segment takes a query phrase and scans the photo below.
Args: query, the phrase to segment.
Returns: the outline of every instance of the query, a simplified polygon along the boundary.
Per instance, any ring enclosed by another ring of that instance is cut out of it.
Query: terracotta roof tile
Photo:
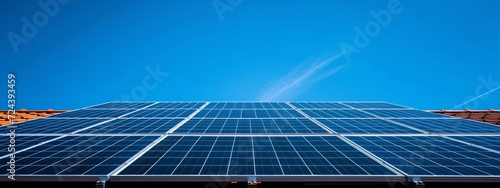
[[[53,109],[45,110],[30,110],[23,109],[16,111],[15,115],[14,122],[22,122],[28,120],[42,118],[50,116],[56,114],[61,113],[67,111],[65,110],[51,110]],[[8,111],[4,110],[0,111],[0,126],[4,126],[10,124],[8,116]]]
[[[435,110],[430,112],[443,114],[456,117],[470,119],[490,123],[500,125],[500,110],[489,110]],[[15,122],[20,122],[32,119],[42,118],[50,116],[56,114],[61,113],[67,110],[55,110],[51,109],[45,110],[30,110],[22,109],[16,112]],[[5,111],[0,111],[0,126],[9,125],[8,112],[4,110]]]
[[[478,121],[500,125],[500,111],[498,110],[491,110],[493,109],[485,110],[469,110],[465,109],[467,110],[439,110],[431,111],[431,112],[443,114],[456,117],[470,119]]]

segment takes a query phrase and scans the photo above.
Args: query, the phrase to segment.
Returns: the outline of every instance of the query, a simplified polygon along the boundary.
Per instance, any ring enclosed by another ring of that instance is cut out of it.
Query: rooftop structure
[[[0,151],[0,168],[8,169],[6,175],[0,178],[0,182],[12,183],[9,177],[15,177],[15,183],[32,182],[91,182],[99,186],[107,185],[118,187],[136,183],[158,182],[163,183],[198,183],[223,182],[249,186],[263,186],[292,181],[298,185],[309,185],[313,183],[363,183],[392,185],[396,184],[418,186],[441,183],[500,183],[500,126],[420,110],[385,102],[318,102],[111,102],[15,124],[10,127],[2,127],[1,131],[8,135],[15,129],[16,154],[6,150]],[[15,176],[8,170],[12,167],[8,162],[12,159],[11,154],[15,154]],[[13,137],[4,136],[5,144]]]

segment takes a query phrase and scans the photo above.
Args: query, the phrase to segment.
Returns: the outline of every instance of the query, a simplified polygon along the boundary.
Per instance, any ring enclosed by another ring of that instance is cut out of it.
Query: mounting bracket
[[[260,182],[258,182],[255,176],[249,176],[248,179],[248,187],[251,188],[256,188],[259,183],[260,185]]]
[[[424,182],[422,181],[420,177],[408,177],[408,187],[413,188],[424,188],[425,186]]]
[[[96,188],[105,188],[106,186],[106,182],[108,181],[108,177],[99,177],[96,183]]]

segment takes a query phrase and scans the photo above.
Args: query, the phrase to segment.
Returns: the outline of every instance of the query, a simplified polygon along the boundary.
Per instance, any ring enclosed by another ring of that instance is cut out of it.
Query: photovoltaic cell
[[[438,136],[348,136],[348,138],[372,153],[409,175],[416,176],[434,176],[438,175],[443,176],[496,176],[500,175],[500,154],[485,150]]]
[[[84,133],[107,134],[127,134],[132,133],[143,134],[147,133],[154,134],[156,133],[161,134],[165,133],[180,122],[183,120],[181,119],[138,119],[129,118],[125,119],[118,119],[84,130],[78,133]]]
[[[158,137],[151,136],[67,136],[57,140],[41,145],[29,150],[22,152],[16,154],[16,176],[47,175],[106,175],[129,159],[131,157],[148,145]],[[9,158],[0,159],[1,164],[6,164]]]
[[[497,126],[485,123],[463,119],[450,118],[448,119],[395,119],[393,120],[431,133],[491,133],[500,133],[500,126]]]
[[[187,117],[195,111],[197,110],[195,109],[144,109],[125,116],[126,117],[138,117],[157,118],[183,118]]]
[[[202,105],[203,107],[204,102],[159,102],[147,108],[150,109],[154,109],[159,108],[163,109],[174,108],[194,108],[196,109],[201,107]]]
[[[344,175],[393,175],[393,172],[344,142],[335,136],[317,137],[305,137],[301,136],[289,137],[264,136],[260,137],[204,136],[169,136],[143,155],[122,171],[119,175],[225,175]]]
[[[384,120],[380,119],[319,119],[319,118],[315,120],[317,120],[334,131],[338,133],[374,134],[382,134],[380,133],[388,134],[417,133],[423,133],[418,131]]]
[[[451,136],[451,138],[470,143],[474,144],[491,149],[495,150],[499,152],[500,152],[500,135],[496,136]]]
[[[375,115],[380,117],[387,118],[452,118],[450,117],[445,115],[422,111],[420,110],[362,110],[364,111]]]
[[[291,102],[291,104],[300,109],[338,109],[342,109],[349,108],[349,107],[337,102]]]
[[[274,109],[272,108],[280,109],[285,108],[289,109],[292,107],[288,106],[285,102],[212,102],[206,106],[205,109],[224,109],[228,110],[237,109]]]
[[[7,155],[12,154],[12,152],[16,152],[21,150],[43,142],[47,141],[51,139],[56,138],[56,136],[25,136],[13,135],[13,139],[12,147],[10,147],[11,143],[11,139],[10,135],[2,135],[1,137],[0,135],[1,143],[4,143],[5,147],[0,150],[0,157]],[[2,163],[3,166],[6,163]],[[12,149],[8,150],[10,149],[8,148],[14,148]]]
[[[270,134],[293,133],[328,133],[325,130],[313,122],[307,119],[192,119],[177,129],[174,133],[204,133],[241,134]]]
[[[423,177],[424,182],[433,178],[437,181],[464,181],[464,177],[469,181],[483,182],[483,178],[500,182],[500,127],[470,120],[459,119],[382,102],[211,102],[192,118],[187,118],[206,102],[158,102],[152,106],[153,102],[112,102],[63,113],[46,118],[16,124],[16,176],[23,178],[46,176],[84,177],[105,176],[116,170],[118,182],[128,178],[139,180],[180,181],[177,177],[190,178],[221,176],[243,177],[252,175],[277,180],[291,179],[295,181],[354,181],[380,177],[379,181],[385,181],[387,177],[405,178],[396,170],[413,177]],[[1,137],[6,145],[5,149],[0,151],[0,168],[7,169],[9,136]],[[146,147],[159,137],[152,134],[165,134],[164,139],[151,148]],[[130,158],[145,148],[149,149],[135,159]],[[53,133],[65,136],[36,136]],[[11,129],[1,127],[0,132],[6,133]],[[334,134],[328,133],[325,129],[334,130]],[[27,151],[21,150],[37,144]],[[347,137],[354,142],[345,142]],[[5,175],[0,181],[8,180]],[[389,166],[379,160],[385,160]]]
[[[108,103],[105,103],[100,105],[92,106],[86,109],[90,109],[107,108],[124,108],[124,109],[128,108],[133,109],[137,109],[145,107],[149,105],[153,104],[153,102],[112,102]]]
[[[51,118],[102,118],[111,118],[118,117],[131,112],[135,111],[135,109],[112,110],[107,110],[101,109],[103,110],[95,109],[81,109],[83,110],[78,110],[60,113],[61,114],[52,115]]]
[[[283,109],[266,109],[244,110],[240,109],[235,110],[213,109],[211,110],[202,110],[193,117],[196,118],[223,118],[221,119],[228,118],[306,118],[298,112],[294,110],[290,109],[291,110]]]
[[[344,102],[341,104],[344,104],[354,108],[377,108],[381,109],[392,108],[407,108],[405,107],[388,103],[382,102]]]
[[[371,118],[375,117],[371,115],[357,110],[300,110],[302,111],[310,116],[310,117],[315,118]]]
[[[27,121],[15,124],[17,126],[16,131],[23,134],[41,134],[52,133],[50,134],[56,133],[67,134],[104,121],[109,119],[56,119],[48,117],[50,118],[36,119]],[[3,132],[8,132],[8,129],[0,129]]]

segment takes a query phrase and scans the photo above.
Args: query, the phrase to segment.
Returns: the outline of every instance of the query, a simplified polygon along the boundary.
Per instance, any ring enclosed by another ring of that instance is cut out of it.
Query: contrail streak
[[[344,55],[344,53],[340,53],[318,63],[313,64],[310,68],[306,69],[306,71],[299,74],[293,74],[293,71],[289,74],[281,79],[277,82],[269,89],[266,90],[259,100],[264,101],[274,100],[288,91],[296,88],[301,87],[304,82],[320,70],[328,65],[335,60]],[[334,68],[339,70],[339,67]]]
[[[496,88],[484,93],[469,100],[461,104],[456,106],[453,108],[451,109],[455,109],[468,103],[478,99],[479,98],[481,98],[483,96],[493,92],[498,89],[500,89],[500,86]]]

